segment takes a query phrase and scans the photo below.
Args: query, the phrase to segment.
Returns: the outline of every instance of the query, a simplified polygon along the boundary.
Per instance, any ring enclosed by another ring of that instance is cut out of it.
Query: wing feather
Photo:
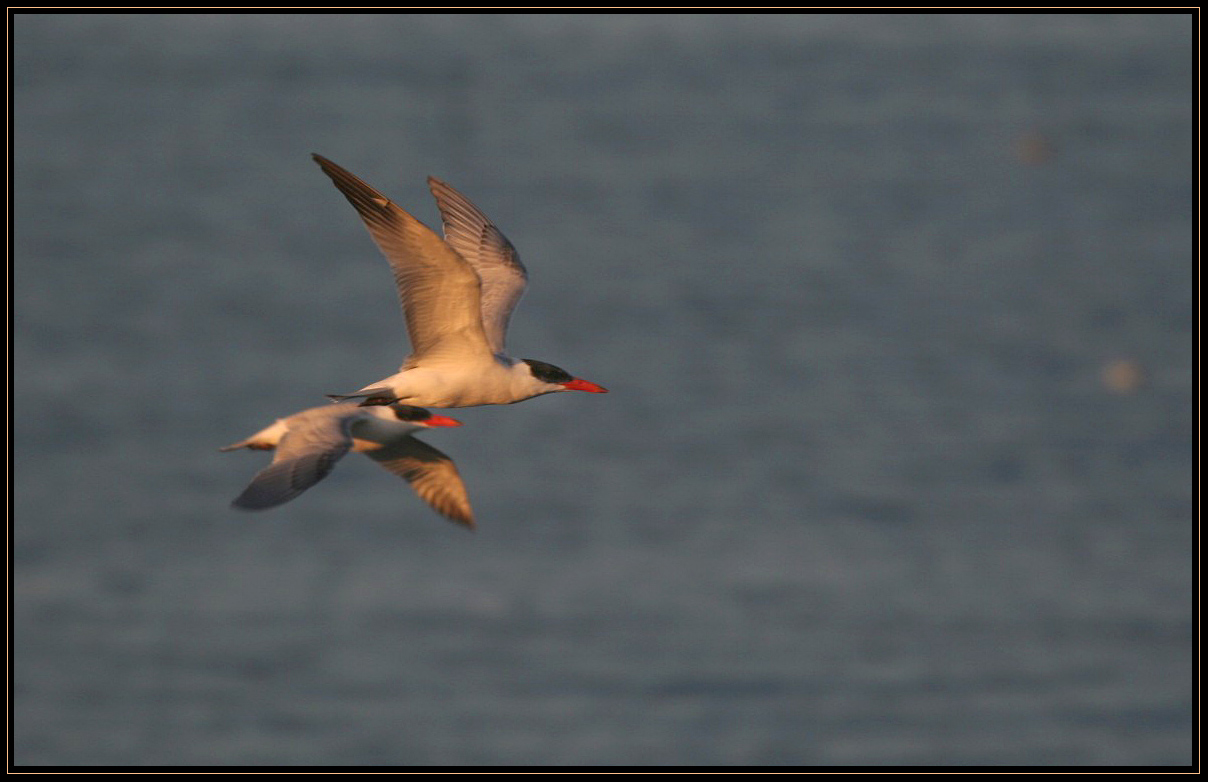
[[[316,153],[313,158],[357,211],[391,268],[400,299],[413,349],[409,362],[418,357],[438,353],[490,353],[480,314],[480,280],[473,268],[429,228],[359,178]]]
[[[378,449],[364,452],[386,469],[410,483],[414,491],[437,512],[468,527],[474,527],[473,515],[465,486],[452,460],[441,451],[411,436],[407,436]]]
[[[483,325],[492,353],[504,354],[507,329],[511,314],[525,290],[527,283],[527,271],[512,243],[469,199],[447,184],[433,177],[428,177],[428,185],[437,202],[442,218],[445,240],[474,270],[481,280],[481,308]]]
[[[352,445],[350,426],[357,414],[332,415],[324,409],[321,414],[298,415],[290,423],[290,428],[277,445],[272,463],[256,475],[242,494],[233,501],[234,506],[250,510],[262,510],[283,504],[293,499],[328,475],[336,464],[348,451]]]

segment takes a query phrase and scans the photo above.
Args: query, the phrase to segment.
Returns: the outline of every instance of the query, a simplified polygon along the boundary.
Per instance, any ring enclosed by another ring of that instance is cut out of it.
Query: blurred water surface
[[[1190,15],[1049,16],[35,15],[14,16],[13,311],[14,762],[29,764],[705,764],[1189,764],[1192,758],[1192,31]],[[351,209],[309,159],[312,150],[333,158],[435,225],[426,174],[451,181],[503,227],[529,265],[532,284],[512,323],[511,352],[552,362],[612,389],[456,412],[467,426],[425,437],[458,460],[481,526],[474,535],[439,520],[399,481],[357,456],[282,510],[247,516],[227,507],[265,457],[215,451],[274,419],[391,373],[407,349],[388,272]]]

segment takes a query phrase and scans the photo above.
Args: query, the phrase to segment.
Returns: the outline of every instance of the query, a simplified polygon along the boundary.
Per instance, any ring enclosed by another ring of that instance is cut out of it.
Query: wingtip
[[[258,487],[254,481],[243,493],[231,502],[232,508],[244,511],[263,511],[278,507],[293,498],[299,492],[294,492],[283,496],[279,493],[266,492],[262,487]]]
[[[454,502],[443,506],[431,505],[435,510],[448,520],[471,531],[476,531],[476,522],[471,508],[467,502]]]

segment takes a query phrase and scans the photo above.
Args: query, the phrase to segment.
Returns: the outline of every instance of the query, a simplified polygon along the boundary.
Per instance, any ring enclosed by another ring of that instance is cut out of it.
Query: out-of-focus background
[[[769,764],[1189,764],[1192,759],[1192,16],[1006,15],[18,15],[13,16],[14,746],[16,764]],[[275,419],[392,373],[408,350],[389,273],[352,209],[308,157],[328,155],[435,226],[428,173],[454,183],[502,227],[530,266],[531,288],[514,316],[509,348],[607,386],[611,395],[568,394],[454,413],[467,425],[424,437],[457,459],[481,525],[474,534],[440,520],[401,482],[357,455],[287,507],[256,515],[228,509],[266,455],[216,452]]]

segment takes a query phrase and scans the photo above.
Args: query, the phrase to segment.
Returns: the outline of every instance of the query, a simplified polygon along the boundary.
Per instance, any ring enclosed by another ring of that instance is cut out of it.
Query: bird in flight
[[[510,358],[505,352],[505,337],[510,316],[527,285],[527,272],[512,244],[478,208],[450,186],[429,176],[428,184],[438,204],[444,227],[444,239],[365,182],[317,153],[314,159],[356,210],[392,269],[413,350],[398,372],[350,394],[329,395],[335,401],[361,399],[370,404],[392,402],[441,408],[514,403],[539,395],[564,391],[606,393],[606,389],[541,360]]]
[[[419,496],[441,515],[472,528],[474,519],[464,484],[452,460],[439,450],[413,437],[413,433],[427,428],[461,426],[456,419],[433,414],[422,408],[398,403],[365,406],[354,403],[341,403],[308,409],[278,420],[250,437],[220,449],[224,452],[244,448],[275,451],[272,463],[256,475],[243,493],[232,502],[233,507],[249,510],[264,510],[286,503],[326,477],[341,458],[350,451],[363,453],[409,483]]]

